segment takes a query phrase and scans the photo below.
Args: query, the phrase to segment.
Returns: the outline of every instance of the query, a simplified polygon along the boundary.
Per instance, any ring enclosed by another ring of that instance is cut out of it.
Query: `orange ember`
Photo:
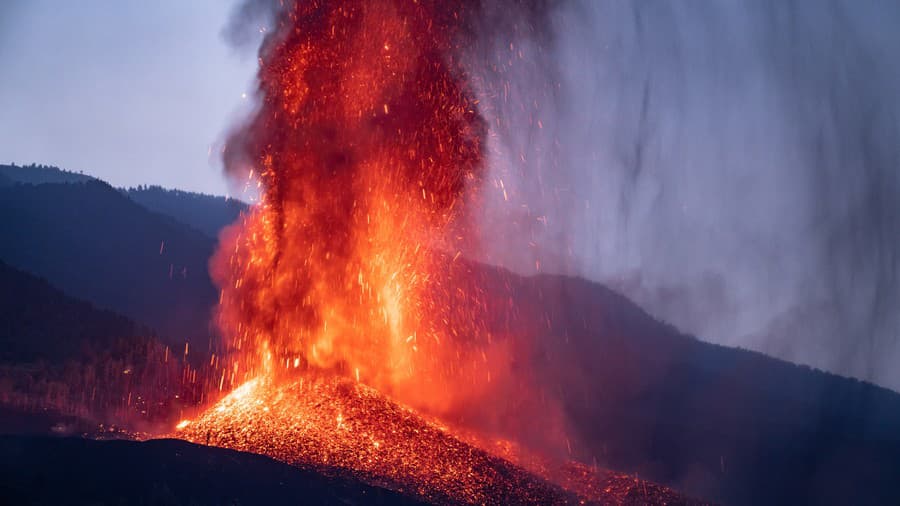
[[[309,377],[277,388],[261,380],[253,380],[241,386],[185,429],[181,436],[196,442],[265,454],[294,465],[313,467],[324,473],[352,470],[353,474],[375,484],[411,494],[432,502],[480,504],[505,497],[516,503],[562,503],[576,498],[562,489],[456,438],[436,423],[426,421],[413,412],[390,401],[375,390],[349,380]]]
[[[259,85],[261,105],[255,117],[229,141],[226,159],[230,171],[258,175],[262,202],[225,238],[212,266],[221,291],[218,323],[239,358],[227,378],[234,384],[262,373],[270,375],[311,367],[335,370],[402,397],[413,404],[440,408],[461,373],[473,374],[468,364],[483,351],[450,345],[450,334],[471,329],[452,329],[433,312],[436,290],[449,290],[433,277],[436,250],[458,251],[468,245],[466,212],[480,179],[484,128],[460,66],[452,58],[465,11],[441,2],[351,1],[343,2],[297,2],[283,10],[276,30],[267,38],[262,52]]]
[[[284,462],[328,474],[346,474],[435,503],[453,504],[699,504],[684,498],[668,489],[628,476],[575,464],[556,466],[521,452],[511,443],[497,442],[487,445],[487,452],[440,424],[389,400],[380,392],[351,380],[311,375],[291,383],[273,384],[265,380],[252,380],[236,389],[194,422],[183,426],[178,436],[195,442],[266,454]]]

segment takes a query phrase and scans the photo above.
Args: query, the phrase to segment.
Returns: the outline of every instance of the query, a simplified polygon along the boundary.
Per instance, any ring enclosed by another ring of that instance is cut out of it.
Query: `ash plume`
[[[893,365],[900,356],[900,285],[897,278],[900,238],[900,66],[898,62],[900,8],[889,2],[798,1],[691,3],[645,2],[565,2],[543,19],[542,39],[519,31],[512,40],[495,39],[494,49],[504,49],[514,63],[505,73],[504,94],[482,96],[492,130],[489,141],[492,199],[482,221],[485,236],[503,239],[490,242],[483,259],[526,273],[553,271],[586,277],[615,287],[661,318],[708,341],[758,350],[778,357],[900,389],[900,374]]]

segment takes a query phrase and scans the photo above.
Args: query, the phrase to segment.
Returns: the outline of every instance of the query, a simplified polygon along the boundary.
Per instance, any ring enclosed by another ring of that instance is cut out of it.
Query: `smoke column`
[[[554,271],[587,277],[617,288],[658,317],[708,341],[758,350],[781,358],[900,389],[900,344],[900,298],[898,294],[898,244],[900,240],[900,64],[899,5],[890,2],[782,1],[692,3],[587,1],[562,3],[535,26],[494,37],[486,20],[481,50],[498,54],[483,70],[486,76],[500,68],[505,87],[484,86],[481,105],[491,130],[488,140],[491,198],[482,222],[489,250],[482,259],[525,273]]]
[[[890,2],[794,1],[691,3],[591,1],[479,2],[480,21],[470,25],[472,43],[460,60],[471,77],[488,130],[481,249],[467,253],[523,273],[560,272],[603,282],[623,292],[656,316],[708,341],[747,348],[900,389],[900,374],[890,366],[900,357],[900,302],[897,267],[900,230],[900,138],[900,65],[893,56],[899,49],[900,7]],[[237,45],[254,46],[277,9],[277,2],[254,1],[240,4],[225,36]]]

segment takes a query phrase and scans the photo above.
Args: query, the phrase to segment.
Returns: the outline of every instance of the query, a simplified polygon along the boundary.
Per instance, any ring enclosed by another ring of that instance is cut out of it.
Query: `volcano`
[[[349,379],[324,376],[308,377],[276,385],[263,380],[253,380],[239,387],[194,420],[182,420],[176,436],[194,442],[267,455],[298,467],[315,469],[325,474],[354,477],[368,483],[408,494],[432,504],[698,504],[666,488],[626,475],[601,470],[574,463],[555,463],[524,453],[509,441],[478,442],[476,437],[455,432],[437,420],[425,417],[391,400],[376,390]]]

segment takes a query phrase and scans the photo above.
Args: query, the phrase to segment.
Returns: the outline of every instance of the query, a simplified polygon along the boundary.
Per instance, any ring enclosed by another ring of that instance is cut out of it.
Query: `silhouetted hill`
[[[56,363],[113,348],[117,342],[124,340],[136,343],[151,335],[150,329],[141,327],[129,319],[110,311],[97,309],[89,303],[70,298],[50,285],[44,280],[15,269],[0,261],[0,362],[19,364],[41,361]]]
[[[152,440],[146,442],[0,436],[0,497],[5,504],[134,505],[264,505],[268,506],[305,504],[342,505],[382,504],[401,505],[420,503],[403,495],[366,484],[351,477],[329,476],[311,469],[293,467],[262,456],[218,448],[205,447],[177,440]]]
[[[27,166],[9,165],[0,165],[0,176],[3,176],[15,183],[30,184],[57,183],[77,183],[90,181],[96,179],[91,176],[64,170],[54,166],[32,164]]]
[[[24,185],[0,188],[0,255],[0,259],[17,268],[39,275],[68,294],[88,301],[102,308],[114,310],[137,321],[151,326],[167,342],[177,344],[191,341],[205,349],[208,342],[210,311],[218,296],[208,276],[207,262],[214,248],[213,239],[170,218],[148,211],[105,183],[93,179],[85,183]]]
[[[516,343],[511,362],[520,374],[535,374],[547,397],[559,399],[570,425],[574,453],[583,461],[626,472],[633,472],[691,495],[728,504],[900,504],[900,395],[884,388],[778,360],[758,353],[704,343],[652,318],[632,302],[601,285],[580,279],[546,275],[523,278],[499,269],[472,265],[465,275],[449,274],[451,286],[464,286],[463,292],[482,294],[473,307],[471,299],[454,300],[449,304],[484,320],[494,337],[507,336]],[[540,411],[525,411],[525,423],[540,431]],[[511,419],[520,407],[511,407]]]
[[[10,186],[10,185],[14,184],[14,182],[6,176],[1,173],[0,174],[0,187]]]
[[[158,186],[143,186],[136,188],[130,188],[123,191],[134,201],[152,211],[169,216],[181,222],[196,228],[211,237],[216,238],[221,229],[237,220],[241,212],[248,208],[247,204],[237,200],[224,197],[176,190],[168,190]]]

